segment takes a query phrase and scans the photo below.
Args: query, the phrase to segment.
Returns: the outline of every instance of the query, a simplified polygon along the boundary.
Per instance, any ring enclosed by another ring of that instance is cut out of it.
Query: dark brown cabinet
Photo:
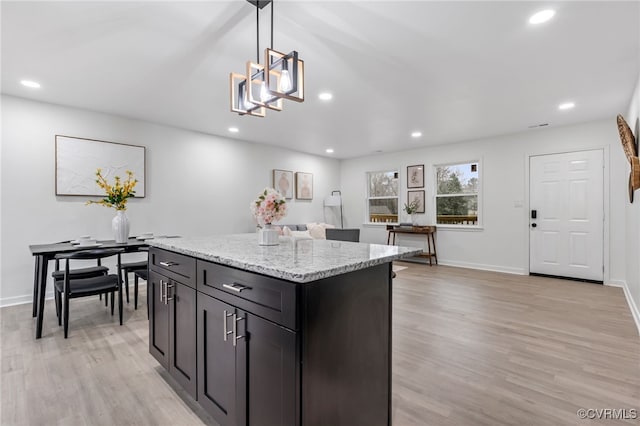
[[[239,341],[237,353],[237,365],[242,366],[238,369],[240,386],[239,411],[243,415],[239,415],[240,425],[254,425],[275,426],[288,425],[295,426],[300,424],[297,402],[299,382],[299,368],[296,348],[298,334],[251,314],[240,311],[240,315],[245,318],[243,333],[246,337]]]
[[[201,406],[213,416],[221,426],[233,425],[237,424],[236,393],[236,351],[231,341],[232,337],[229,328],[233,320],[234,308],[216,299],[200,294],[198,299],[197,320],[198,342],[200,343],[198,349],[198,400]]]
[[[169,373],[185,390],[195,398],[197,394],[196,318],[196,289],[168,277],[158,272],[163,270],[158,268],[152,263],[149,273],[150,311],[150,325],[149,348],[151,354],[167,369]],[[180,264],[183,268],[188,269],[188,265]],[[191,262],[195,273],[195,262]],[[171,264],[169,260],[165,263]]]
[[[198,330],[198,401],[222,426],[251,425],[299,425],[297,412],[296,391],[298,380],[298,370],[296,360],[296,333],[210,296],[199,293],[197,326]]]
[[[150,270],[147,284],[149,295],[149,350],[152,356],[164,367],[168,370],[169,364],[169,306],[164,303],[164,288],[167,278]]]

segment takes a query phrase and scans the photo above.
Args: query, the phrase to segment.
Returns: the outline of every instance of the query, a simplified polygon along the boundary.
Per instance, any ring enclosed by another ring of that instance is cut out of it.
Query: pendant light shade
[[[267,48],[265,51],[265,62],[267,71],[266,76],[267,86],[272,89],[272,93],[277,97],[300,102],[304,102],[304,62],[298,58],[298,51],[293,51],[286,54]],[[270,83],[275,78],[281,80],[273,84]]]

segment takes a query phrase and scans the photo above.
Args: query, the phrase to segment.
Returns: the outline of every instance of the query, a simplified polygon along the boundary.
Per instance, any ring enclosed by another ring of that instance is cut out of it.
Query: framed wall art
[[[294,184],[293,173],[292,171],[273,169],[273,187],[283,196],[287,199],[293,198],[293,192]]]
[[[145,197],[145,147],[90,139],[56,135],[55,143],[56,147],[56,174],[55,179],[56,195],[91,196],[104,196],[104,192],[96,183],[96,172],[98,168],[102,169],[103,175],[107,180],[112,180],[115,175],[126,179],[126,171],[131,170],[138,181],[135,197],[140,198]]]
[[[424,165],[414,165],[407,167],[407,188],[424,188]]]
[[[313,177],[312,173],[300,172],[296,172],[295,176],[296,184],[296,199],[303,200],[313,200]]]
[[[408,191],[407,199],[408,203],[412,203],[415,200],[419,201],[418,202],[418,209],[415,213],[425,213],[425,191],[423,190],[419,190],[415,191]]]

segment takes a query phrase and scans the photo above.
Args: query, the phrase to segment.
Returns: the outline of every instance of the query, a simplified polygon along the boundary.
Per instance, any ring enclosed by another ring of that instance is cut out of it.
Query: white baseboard
[[[633,299],[630,291],[626,282],[626,281],[613,280],[613,281],[608,282],[604,285],[615,287],[622,287],[623,291],[634,320],[639,336],[640,334],[640,311],[638,307]]]
[[[31,304],[33,296],[32,294],[27,294],[25,295],[17,296],[2,298],[0,298],[0,308],[24,304]],[[47,293],[45,297],[47,301],[54,298],[53,291]],[[146,287],[146,282],[143,280],[139,280],[139,288]],[[133,288],[133,283],[130,282],[130,292]]]
[[[528,275],[528,271],[521,268],[516,268],[493,265],[480,264],[448,260],[443,260],[439,259],[438,262],[439,265],[451,266],[464,268],[481,270],[488,271],[505,273],[519,275]]]
[[[29,303],[30,305],[32,302],[33,296],[31,293],[26,295],[16,296],[12,297],[0,298],[0,308],[5,307],[23,304]],[[53,291],[47,293],[46,300],[53,299]]]

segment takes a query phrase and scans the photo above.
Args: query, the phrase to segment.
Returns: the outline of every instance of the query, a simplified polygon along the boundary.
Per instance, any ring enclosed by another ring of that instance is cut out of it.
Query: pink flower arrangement
[[[263,225],[278,221],[286,216],[287,210],[286,201],[282,195],[273,188],[265,188],[263,192],[261,192],[257,199],[250,204],[251,211],[259,224]]]

